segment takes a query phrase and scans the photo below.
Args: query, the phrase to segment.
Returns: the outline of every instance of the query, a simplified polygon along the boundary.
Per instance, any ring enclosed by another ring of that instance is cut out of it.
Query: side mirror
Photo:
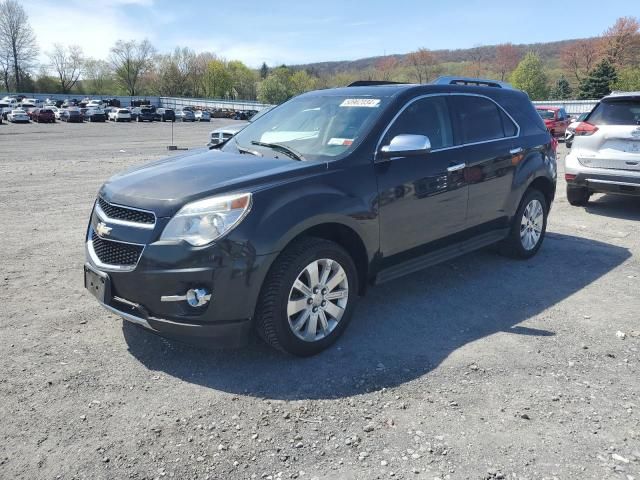
[[[423,135],[405,134],[401,134],[394,137],[388,145],[382,146],[379,153],[381,158],[388,159],[394,157],[418,156],[428,154],[431,150],[431,144],[429,138]]]

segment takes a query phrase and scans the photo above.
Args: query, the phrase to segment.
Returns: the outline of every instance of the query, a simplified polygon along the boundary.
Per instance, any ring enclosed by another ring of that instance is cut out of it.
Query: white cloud
[[[46,52],[50,50],[54,43],[69,45],[75,44],[80,45],[87,56],[99,58],[106,58],[112,45],[119,39],[138,39],[148,38],[152,40],[154,35],[153,26],[149,23],[127,17],[121,10],[122,6],[133,4],[148,7],[153,5],[153,0],[73,0],[65,2],[52,2],[44,0],[23,0],[23,5],[29,16],[30,23],[36,34],[41,51],[41,60],[46,63]]]

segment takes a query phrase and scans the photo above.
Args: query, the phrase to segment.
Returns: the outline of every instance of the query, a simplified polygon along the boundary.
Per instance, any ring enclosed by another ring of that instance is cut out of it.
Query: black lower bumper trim
[[[106,309],[127,321],[161,336],[175,339],[189,343],[213,347],[224,347],[235,348],[246,344],[250,335],[251,323],[249,319],[245,320],[226,322],[218,322],[214,324],[191,324],[175,322],[168,320],[151,317],[145,318],[118,309],[110,305],[102,304]]]

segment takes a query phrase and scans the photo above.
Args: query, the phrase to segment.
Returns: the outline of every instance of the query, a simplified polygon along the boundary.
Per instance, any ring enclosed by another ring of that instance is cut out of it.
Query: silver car
[[[210,132],[208,147],[219,144],[226,141],[231,138],[241,130],[247,126],[250,122],[238,122],[238,123],[218,128]]]
[[[565,157],[565,176],[567,183],[567,198],[571,205],[586,205],[592,194],[597,192],[630,195],[640,195],[640,92],[615,92],[601,100],[587,117],[575,129],[572,151]]]

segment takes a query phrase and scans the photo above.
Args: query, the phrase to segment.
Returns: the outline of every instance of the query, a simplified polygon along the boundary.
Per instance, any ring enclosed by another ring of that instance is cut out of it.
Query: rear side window
[[[438,149],[453,146],[453,136],[451,120],[445,96],[435,96],[433,97],[427,97],[417,100],[412,103],[398,116],[385,136],[382,145],[388,145],[395,136],[402,134],[424,135],[428,137],[431,143],[432,149]]]
[[[602,102],[597,105],[587,119],[588,122],[597,125],[640,125],[640,99],[627,99],[622,100]]]
[[[452,97],[458,127],[460,130],[460,143],[467,144],[500,139],[517,135],[517,127],[511,119],[493,102],[485,98],[472,96],[460,95]]]

